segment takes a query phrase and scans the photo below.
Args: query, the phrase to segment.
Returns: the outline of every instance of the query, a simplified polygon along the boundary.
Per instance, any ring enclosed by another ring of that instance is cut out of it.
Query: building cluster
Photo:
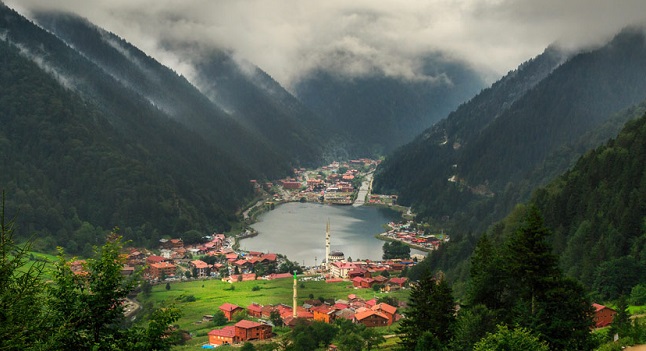
[[[263,320],[270,320],[273,312],[279,314],[284,325],[292,327],[296,324],[296,319],[301,319],[331,323],[338,319],[346,319],[369,327],[388,326],[401,318],[398,313],[398,308],[385,303],[377,303],[374,299],[366,301],[353,294],[349,294],[347,300],[339,300],[324,302],[317,300],[308,300],[301,306],[297,306],[295,314],[292,306],[283,304],[273,305],[261,305],[253,303],[245,308],[229,303],[222,304],[219,308],[224,314],[227,320],[231,321],[236,313],[246,311],[247,315],[258,319],[260,321],[241,320],[234,325],[212,330],[208,334],[210,344],[216,346],[224,344],[235,344],[248,341],[269,339],[273,336],[273,325]]]
[[[352,194],[356,191],[353,182],[360,173],[360,169],[367,169],[372,170],[381,162],[377,160],[365,159],[358,159],[341,163],[337,161],[313,171],[308,171],[303,168],[293,170],[293,177],[291,177],[279,180],[275,183],[271,182],[260,183],[256,180],[249,181],[255,189],[260,192],[263,188],[267,191],[272,190],[272,187],[277,184],[283,187],[284,192],[275,192],[273,200],[277,202],[286,201],[300,201],[304,199],[309,202],[322,202],[338,204],[352,204]]]
[[[160,281],[168,279],[174,280],[182,277],[182,273],[189,272],[191,277],[197,278],[218,277],[232,282],[236,281],[255,280],[257,275],[253,272],[259,271],[272,272],[279,262],[278,254],[257,252],[239,253],[233,250],[227,238],[222,234],[215,234],[207,238],[207,242],[194,245],[185,245],[181,239],[160,239],[160,254],[156,255],[144,250],[132,248],[127,254],[127,262],[123,270],[123,274],[131,274],[137,266],[144,268],[144,278],[151,280]],[[209,263],[199,259],[192,259],[197,256],[214,257]],[[276,274],[268,274],[265,279],[275,279]]]
[[[415,228],[412,221],[404,223],[389,222],[388,225],[391,229],[385,233],[380,235],[384,238],[400,241],[413,247],[428,251],[429,250],[437,250],[441,244],[450,240],[449,236],[443,233],[439,234],[425,234],[424,230]]]

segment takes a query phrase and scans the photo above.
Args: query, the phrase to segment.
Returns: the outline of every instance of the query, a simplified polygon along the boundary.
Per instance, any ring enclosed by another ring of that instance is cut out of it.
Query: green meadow
[[[173,304],[182,311],[182,317],[176,324],[183,330],[190,332],[193,338],[185,346],[177,347],[177,350],[188,350],[195,349],[208,341],[207,333],[211,330],[216,328],[212,322],[202,322],[203,315],[212,315],[217,311],[219,306],[227,302],[246,308],[250,303],[257,303],[263,305],[284,303],[291,306],[293,293],[293,279],[279,279],[270,281],[266,280],[239,282],[231,284],[217,280],[205,280],[170,283],[170,289],[166,291],[166,284],[160,284],[153,287],[151,294],[147,297],[139,293],[138,300],[143,304],[151,303],[155,306]],[[299,280],[297,284],[298,288],[298,305],[311,298],[317,299],[321,297],[328,299],[347,299],[349,294],[354,294],[366,300],[388,296],[392,296],[405,301],[408,296],[408,290],[404,290],[390,293],[375,292],[371,289],[353,289],[351,282],[329,283],[322,281],[303,281]],[[391,325],[384,333],[394,333],[394,329]]]

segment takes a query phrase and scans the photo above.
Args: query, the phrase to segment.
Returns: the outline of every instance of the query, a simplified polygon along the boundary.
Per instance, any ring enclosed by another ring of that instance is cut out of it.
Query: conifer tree
[[[405,318],[400,325],[399,331],[402,335],[402,339],[401,350],[416,350],[417,345],[420,340],[428,341],[430,339],[435,338],[439,343],[429,343],[437,345],[440,343],[447,343],[451,338],[453,325],[455,321],[455,302],[453,298],[451,288],[441,273],[437,278],[433,276],[430,271],[426,271],[418,282],[411,284],[411,289],[408,308],[405,312]]]

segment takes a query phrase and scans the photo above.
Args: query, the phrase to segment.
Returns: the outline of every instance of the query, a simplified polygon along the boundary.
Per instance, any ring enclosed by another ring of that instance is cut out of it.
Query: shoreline
[[[375,235],[374,237],[378,239],[383,241],[394,242],[400,242],[412,248],[425,252],[429,253],[433,251],[433,250],[426,247],[406,242],[406,241],[394,239],[387,236],[385,231],[384,233],[380,233]]]

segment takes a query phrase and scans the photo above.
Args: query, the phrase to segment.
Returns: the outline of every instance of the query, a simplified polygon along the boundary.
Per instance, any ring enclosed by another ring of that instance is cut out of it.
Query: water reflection
[[[356,207],[348,206],[335,206],[310,203],[288,203],[276,207],[276,209],[260,216],[259,221],[251,226],[260,232],[258,236],[242,240],[239,247],[246,250],[281,253],[286,255],[291,260],[303,265],[310,266],[320,264],[325,254],[325,229],[327,220],[330,219],[331,245],[331,251],[342,251],[346,258],[381,260],[383,241],[377,239],[373,236],[384,231],[383,224],[393,220],[400,220],[400,214],[392,210],[367,206]],[[413,254],[421,251],[412,250]]]

